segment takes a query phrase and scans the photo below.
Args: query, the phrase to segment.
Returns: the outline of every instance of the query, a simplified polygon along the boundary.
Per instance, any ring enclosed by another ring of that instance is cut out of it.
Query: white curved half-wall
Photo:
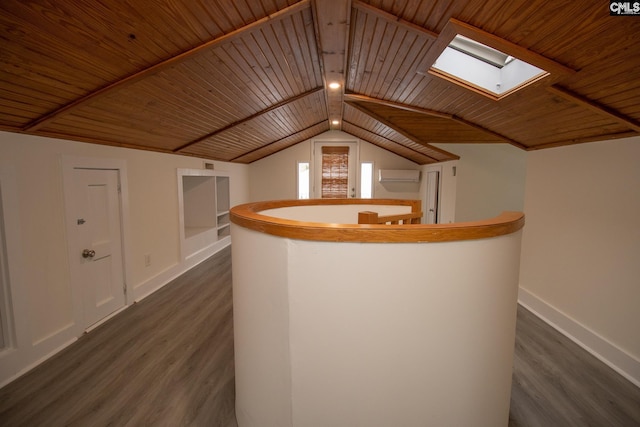
[[[508,422],[515,326],[521,231],[517,231],[496,237],[432,243],[397,243],[334,242],[293,239],[275,235],[232,224],[234,317],[236,372],[236,416],[240,427],[317,427],[460,426],[506,426]]]

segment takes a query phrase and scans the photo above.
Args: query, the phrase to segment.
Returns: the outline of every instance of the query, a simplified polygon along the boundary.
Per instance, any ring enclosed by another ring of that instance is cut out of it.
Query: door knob
[[[85,249],[84,249],[82,253],[82,257],[85,258],[93,258],[95,255],[95,250]]]

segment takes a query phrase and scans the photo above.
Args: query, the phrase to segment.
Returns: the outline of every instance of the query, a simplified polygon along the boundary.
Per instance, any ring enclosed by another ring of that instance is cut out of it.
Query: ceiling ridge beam
[[[243,157],[251,154],[260,150],[267,148],[272,145],[282,141],[285,139],[293,137],[326,122],[322,120],[314,124],[287,136],[271,142],[267,144],[249,151],[233,158],[228,162],[233,162]],[[283,150],[302,141],[297,142],[293,143],[289,146],[281,149],[271,154],[275,154],[275,153]],[[313,138],[318,135],[319,135],[325,131],[321,131],[310,138]]]
[[[167,68],[181,63],[218,45],[234,40],[246,32],[255,30],[274,21],[282,19],[310,7],[310,0],[301,0],[301,1],[262,18],[245,26],[230,32],[151,66],[100,88],[32,121],[22,128],[22,132],[31,132],[35,131],[74,109],[84,105],[101,97],[111,91],[137,82],[150,75],[154,74]]]
[[[427,143],[420,142],[421,140],[415,136],[399,128],[394,124],[390,122],[386,119],[371,111],[355,102],[348,101],[347,103],[354,108],[376,120],[408,139],[417,144],[427,147],[429,149],[447,156],[451,156],[453,154]]]
[[[326,89],[325,93],[327,113],[330,129],[340,129],[340,124],[336,125],[332,123],[335,119],[341,122],[343,115],[343,99],[346,80],[350,31],[351,9],[351,0],[327,1],[315,0],[312,8],[315,34],[323,82]],[[338,83],[340,88],[330,88],[330,83]]]
[[[554,85],[547,88],[548,91],[568,101],[588,109],[601,115],[604,115],[624,125],[637,132],[640,132],[640,122],[622,114],[614,109],[607,107],[592,100],[577,94],[567,89],[563,88],[558,85]]]
[[[358,0],[353,0],[352,3],[353,8],[365,13],[370,14],[382,19],[396,24],[405,29],[415,32],[417,32],[427,37],[432,40],[435,40],[438,36],[438,34],[421,26],[412,23],[397,16]]]
[[[405,146],[384,136],[376,134],[375,133],[356,124],[352,122],[345,120],[345,124],[352,126],[362,131],[376,136],[396,145],[397,145],[418,155],[426,157],[433,160],[434,162],[438,162],[442,161],[426,154],[422,153],[410,147]],[[376,143],[371,140],[366,141],[378,147],[393,153],[394,154],[399,155],[388,148],[380,145]],[[452,153],[450,153],[452,157],[459,159],[459,156],[457,156]]]
[[[215,136],[232,128],[252,120],[256,118],[292,103],[323,90],[325,89],[321,87],[316,88],[311,90],[297,95],[279,102],[263,110],[257,112],[247,117],[228,124],[221,128],[216,130],[178,147],[173,150],[174,153],[179,152],[193,145]]]

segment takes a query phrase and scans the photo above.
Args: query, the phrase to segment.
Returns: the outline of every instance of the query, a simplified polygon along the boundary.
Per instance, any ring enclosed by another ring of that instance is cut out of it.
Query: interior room
[[[600,1],[575,2],[456,0],[451,1],[311,0],[252,0],[125,2],[102,0],[89,5],[70,0],[52,2],[5,0],[0,9],[0,391],[159,292],[168,284],[232,247],[230,211],[234,206],[257,201],[322,198],[323,147],[348,147],[346,198],[413,199],[422,201],[424,223],[450,224],[492,218],[506,211],[524,212],[518,286],[518,306],[594,357],[637,391],[640,387],[640,262],[640,167],[640,19],[633,10]],[[88,303],[87,280],[106,303]],[[395,171],[416,171],[418,178],[384,179]],[[445,66],[469,60],[461,68],[471,76]],[[89,218],[98,218],[102,228],[92,228]]]

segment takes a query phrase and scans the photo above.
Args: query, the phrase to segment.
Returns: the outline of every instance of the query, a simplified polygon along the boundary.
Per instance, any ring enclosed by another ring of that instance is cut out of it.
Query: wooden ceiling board
[[[208,10],[207,2],[139,2],[135,3],[108,1],[85,4],[73,1],[29,2],[7,0],[0,3],[0,24],[3,36],[1,62],[11,64],[10,73],[22,79],[2,79],[2,86],[35,87],[39,93],[58,93],[58,108],[85,94],[214,38],[241,27],[266,15],[236,17],[220,22],[220,11]],[[225,0],[218,3],[223,10],[232,10],[240,2]],[[209,17],[217,16],[217,22]]]
[[[218,159],[224,159],[228,161],[240,157],[246,153],[255,151],[266,145],[265,141],[284,140],[289,134],[295,134],[300,130],[309,128],[325,120],[326,116],[326,105],[323,91],[314,91],[309,95],[275,109],[259,115],[247,121],[178,151],[180,153],[190,154],[201,153],[211,150],[215,150]],[[293,116],[297,120],[292,120]]]
[[[366,132],[374,135],[378,135],[383,139],[377,140],[376,144],[381,146],[383,140],[388,141],[384,146],[388,150],[422,164],[430,163],[436,161],[452,160],[458,157],[436,147],[431,146],[426,143],[407,136],[373,116],[370,111],[360,105],[361,103],[349,101],[345,107],[345,122],[351,125],[349,129],[358,130],[358,133]],[[370,134],[366,139],[372,143],[374,139]]]
[[[270,143],[243,155],[229,160],[230,161],[241,163],[251,163],[276,153],[299,143],[313,138],[329,130],[329,123],[324,119],[323,121],[279,140]]]
[[[346,88],[352,92],[377,97],[391,97],[406,88],[420,66],[419,62],[426,52],[434,39],[433,34],[425,30],[398,24],[388,17],[379,13],[372,13],[369,9],[355,8],[352,14],[351,33],[351,46],[349,52],[349,69]]]
[[[285,34],[313,37],[313,31],[299,32],[304,26],[304,19],[310,20],[308,9],[301,13],[282,18],[190,58],[133,83],[113,90],[104,96],[74,109],[42,128],[43,133],[79,132],[94,139],[100,139],[100,126],[93,126],[91,131],[85,125],[89,117],[93,117],[97,124],[103,122],[109,125],[101,136],[107,141],[145,145],[138,130],[142,129],[149,133],[149,143],[171,150],[181,146],[229,123],[234,122],[299,93],[321,85],[321,78],[317,60],[304,62],[308,58],[317,58],[316,52],[309,52],[309,43],[289,43]],[[79,121],[82,125],[74,125],[74,120]],[[279,40],[268,44],[267,40]],[[125,129],[133,129],[129,134]]]
[[[84,141],[250,163],[329,127],[329,119],[342,118],[343,128],[420,163],[452,159],[451,154],[427,145],[431,142],[504,142],[529,150],[640,134],[640,18],[609,16],[608,4],[598,0],[555,2],[543,0],[337,0],[330,3],[316,0],[156,0],[144,2],[55,0],[5,0],[0,3],[0,129]],[[442,47],[450,29],[465,27],[484,34],[492,40],[511,45],[531,58],[539,56],[558,64],[557,70],[572,69],[568,74],[558,72],[498,101],[427,72]],[[342,79],[345,86],[335,93],[325,89],[331,79]]]
[[[400,143],[395,142],[386,138],[382,135],[368,131],[353,124],[345,121],[344,127],[344,131],[358,138],[368,142],[378,147],[386,150],[396,155],[399,155],[420,165],[435,163],[438,161],[431,157],[419,153]]]
[[[638,35],[638,20],[626,19],[626,25],[618,25],[616,18],[602,18],[608,11],[600,2],[574,3],[565,6],[551,5],[541,2],[492,2],[490,7],[478,9],[479,2],[456,2],[455,8],[439,7],[437,3],[428,5],[423,2],[397,2],[393,7],[402,8],[401,18],[420,25],[427,25],[426,21],[420,21],[418,10],[430,10],[431,15],[443,13],[441,21],[449,19],[451,11],[456,10],[456,17],[478,26],[497,35],[520,42],[522,46],[535,50],[536,46],[541,46],[548,51],[547,56],[553,59],[565,54],[567,63],[582,66],[594,61],[579,58],[590,57],[589,53],[597,52],[611,59],[608,63],[597,63],[595,86],[608,95],[606,99],[593,91],[589,93],[589,99],[601,100],[603,108],[616,103],[620,112],[634,118],[640,105],[625,95],[631,87],[634,93],[639,93],[638,61],[629,61],[629,52],[618,53],[627,60],[617,66],[611,55],[606,53],[607,49],[611,50],[612,32],[631,45],[630,39]],[[615,124],[583,110],[577,116],[570,112],[559,111],[556,105],[543,95],[539,104],[534,104],[528,96],[521,96],[518,102],[521,108],[514,109],[508,102],[510,97],[498,102],[486,100],[448,82],[437,82],[437,78],[426,76],[419,82],[415,77],[407,92],[394,91],[396,97],[387,97],[396,101],[455,114],[501,135],[506,135],[528,147],[549,143],[567,137],[583,137],[587,134],[593,136],[595,129],[588,124],[595,121],[604,125],[597,134],[602,136],[621,131]],[[571,36],[577,33],[587,36],[594,34],[609,34],[603,43],[586,43]],[[528,125],[528,132],[519,131],[506,124],[515,117],[515,127],[520,123]],[[441,23],[426,27],[434,31],[441,31],[444,27]],[[578,58],[566,54],[577,49],[582,52]],[[573,133],[558,132],[564,127],[575,129]],[[355,90],[356,93],[374,96],[371,92]],[[379,2],[367,2],[377,7],[386,8]],[[609,83],[603,82],[603,76],[610,74]],[[546,84],[541,84],[535,90],[542,92]],[[573,78],[564,78],[559,83],[569,82]],[[577,93],[587,92],[585,87]],[[572,117],[572,121],[566,122],[567,117]],[[482,120],[487,116],[494,120]],[[548,26],[555,26],[553,32]],[[523,36],[528,42],[522,42]]]
[[[405,129],[419,141],[426,144],[435,143],[454,142],[477,143],[501,143],[505,140],[494,137],[495,136],[464,124],[455,120],[431,116],[414,112],[382,105],[361,102],[365,109],[393,124],[398,128]]]

